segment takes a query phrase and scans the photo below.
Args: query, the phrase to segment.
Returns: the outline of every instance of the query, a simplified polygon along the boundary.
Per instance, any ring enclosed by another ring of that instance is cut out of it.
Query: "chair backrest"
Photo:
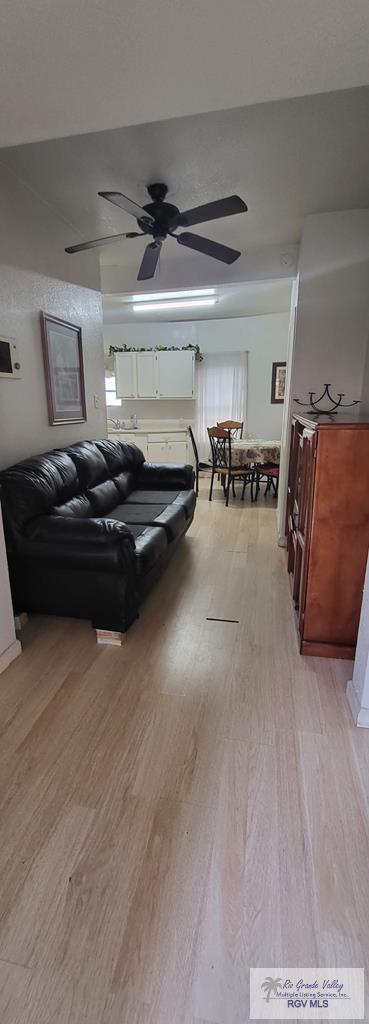
[[[188,430],[191,441],[192,446],[195,459],[196,475],[196,495],[198,495],[199,489],[199,461],[197,445],[195,439],[191,426],[192,425],[188,425]]]
[[[237,438],[242,439],[243,433],[244,421],[229,420],[225,420],[227,421],[218,422],[217,425],[219,427],[229,431],[231,435],[235,440]]]
[[[188,430],[191,441],[192,446],[196,464],[198,467],[199,459],[197,445],[195,439],[191,426],[192,425],[188,425]]]
[[[231,436],[229,431],[218,426],[207,428],[211,449],[213,468],[228,468],[231,464]]]

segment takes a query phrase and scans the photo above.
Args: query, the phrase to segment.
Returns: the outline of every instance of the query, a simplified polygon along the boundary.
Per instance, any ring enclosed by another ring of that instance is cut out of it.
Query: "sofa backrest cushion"
[[[31,519],[41,514],[48,513],[53,505],[60,505],[70,500],[80,490],[77,470],[75,464],[66,452],[56,450],[42,455],[30,458],[10,467],[1,474],[2,496],[7,523],[12,525],[15,530],[22,530],[23,526]]]
[[[100,516],[112,510],[120,501],[120,496],[114,481],[112,479],[108,479],[92,488],[87,490],[87,496],[92,506],[94,516]]]
[[[82,490],[86,490],[106,480],[110,474],[106,461],[96,444],[90,441],[84,441],[75,444],[67,448],[66,451],[75,464]]]
[[[119,502],[125,501],[133,490],[135,486],[134,480],[135,480],[133,473],[128,471],[124,471],[113,477],[114,481],[119,492]]]
[[[115,476],[122,471],[127,470],[133,471],[138,468],[144,463],[145,459],[143,452],[133,443],[109,439],[95,441],[95,444],[104,457],[108,465],[111,475]]]
[[[108,466],[110,474],[119,492],[119,503],[126,499],[134,488],[135,484],[135,474],[141,467],[145,461],[144,453],[134,444],[110,439],[103,439],[95,442],[96,446],[104,457]],[[111,505],[110,508],[101,509],[101,514],[105,511],[109,511],[115,506]]]
[[[123,469],[128,468],[126,465],[126,460],[121,443],[119,441],[111,439],[102,439],[94,442],[99,451],[104,458],[108,466],[110,474],[114,475],[118,473]]]
[[[55,505],[50,508],[50,514],[66,517],[89,518],[95,515],[92,504],[86,494],[78,494],[65,503]]]

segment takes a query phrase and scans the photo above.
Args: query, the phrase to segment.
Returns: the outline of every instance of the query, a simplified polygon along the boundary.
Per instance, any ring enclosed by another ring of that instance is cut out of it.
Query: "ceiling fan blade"
[[[161,241],[156,241],[147,245],[140,267],[137,277],[137,280],[147,280],[153,278],[159,258],[162,245]]]
[[[71,254],[73,253],[82,251],[109,244],[124,238],[138,237],[142,233],[136,232],[131,232],[129,233],[122,233],[97,239],[67,247],[64,251]]]
[[[145,218],[150,224],[154,224],[154,218],[142,207],[124,195],[119,192],[108,192],[102,191],[97,194],[110,202],[126,211],[137,219]]]
[[[177,226],[190,226],[220,218],[238,214],[243,212],[247,212],[247,205],[240,197],[234,195],[229,197],[199,206],[181,213],[176,220]]]
[[[242,253],[229,247],[225,246],[207,238],[202,237],[189,232],[184,232],[179,235],[175,236],[178,243],[195,250],[203,254],[221,261],[227,264],[231,264],[237,260]]]

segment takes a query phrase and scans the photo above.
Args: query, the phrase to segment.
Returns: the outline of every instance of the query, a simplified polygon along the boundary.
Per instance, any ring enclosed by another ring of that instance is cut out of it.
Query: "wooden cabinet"
[[[194,390],[195,356],[193,351],[169,351],[157,352],[153,350],[136,353],[116,353],[115,360],[116,384],[116,393],[119,398],[156,399],[194,399]]]
[[[316,419],[294,415],[292,425],[287,505],[287,552],[292,594],[296,613],[301,653],[321,656],[350,658],[354,656],[360,612],[365,568],[369,544],[369,490],[366,470],[369,465],[369,422],[365,420],[352,421],[339,415],[330,421],[321,417]]]

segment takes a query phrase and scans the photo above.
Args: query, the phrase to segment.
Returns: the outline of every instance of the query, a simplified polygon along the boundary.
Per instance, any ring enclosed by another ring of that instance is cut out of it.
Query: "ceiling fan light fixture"
[[[138,313],[153,311],[158,311],[178,309],[183,309],[203,307],[213,306],[218,300],[215,298],[206,298],[198,299],[158,302],[133,304],[133,312]]]

